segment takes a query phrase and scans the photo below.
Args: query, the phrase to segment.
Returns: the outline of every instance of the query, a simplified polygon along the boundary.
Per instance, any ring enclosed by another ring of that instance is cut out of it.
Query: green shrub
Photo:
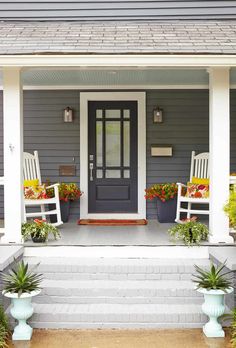
[[[231,190],[229,199],[227,203],[224,207],[224,210],[227,215],[229,218],[231,227],[236,228],[236,191]]]
[[[9,336],[10,331],[9,328],[8,320],[6,315],[2,306],[0,304],[0,348],[6,348],[8,347],[7,342],[7,340]]]

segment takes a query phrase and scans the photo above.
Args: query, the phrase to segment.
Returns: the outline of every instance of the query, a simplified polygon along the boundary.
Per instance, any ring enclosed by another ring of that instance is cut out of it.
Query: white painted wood
[[[233,239],[229,234],[229,222],[228,218],[224,212],[223,207],[227,200],[229,195],[229,183],[230,161],[230,106],[229,83],[229,68],[215,68],[213,69],[209,69],[209,80],[210,98],[209,102],[210,110],[210,132],[209,136],[210,152],[210,209],[209,226],[211,234],[210,239],[211,242],[220,242],[225,243],[233,241]]]
[[[52,225],[58,226],[63,224],[61,217],[60,206],[58,184],[54,184],[49,186],[54,189],[54,197],[49,199],[24,199],[24,222],[27,218],[36,217],[40,217],[44,218],[50,215],[57,215],[57,222]],[[40,185],[42,184],[38,153],[37,151],[34,151],[34,154],[24,152],[23,160],[23,176],[24,180],[31,180],[38,179]],[[38,206],[41,210],[32,213],[27,211],[27,207],[31,207],[34,206]],[[56,210],[46,211],[48,204],[56,204]]]
[[[22,178],[22,165],[23,143],[23,124],[22,101],[21,74],[21,68],[3,68],[3,84],[4,88],[3,99],[3,114],[4,136],[4,216],[4,229],[5,234],[1,241],[5,243],[21,243],[21,224],[23,220],[23,200],[22,187],[23,183]]]
[[[44,247],[37,248],[33,247],[24,247],[24,257],[41,257],[45,258],[49,257],[82,258],[143,258],[162,259],[160,258],[169,259],[209,259],[209,250],[208,246],[201,246],[193,247],[189,248],[185,246],[154,246],[150,247],[136,246],[127,246],[121,247],[109,246],[93,247],[65,246],[61,246],[53,247],[48,246]]]
[[[192,209],[192,204],[209,204],[210,201],[209,198],[191,198],[182,196],[182,190],[186,185],[181,183],[177,183],[178,187],[176,217],[175,222],[181,222],[180,215],[182,213],[186,213],[188,219],[194,214],[209,215],[209,210]],[[192,151],[191,155],[190,178],[189,182],[192,182],[192,177],[203,178],[209,178],[209,153],[206,152],[196,155],[195,151]],[[187,203],[187,208],[182,208],[182,203]]]
[[[0,66],[7,67],[73,67],[132,67],[140,66],[145,67],[179,67],[227,67],[236,66],[236,55],[197,55],[191,54],[176,55],[146,54],[128,54],[120,55],[122,54],[113,55],[109,54],[93,55],[88,55],[84,54],[78,55],[39,55],[0,55]]]
[[[81,198],[80,203],[80,217],[84,219],[90,218],[99,219],[111,219],[115,218],[119,219],[120,217],[130,219],[141,219],[146,218],[146,203],[144,197],[144,191],[146,187],[146,100],[144,92],[82,92],[80,95],[80,186],[84,194]],[[97,101],[101,100],[132,100],[137,101],[138,105],[138,214],[88,214],[88,135],[88,101]]]

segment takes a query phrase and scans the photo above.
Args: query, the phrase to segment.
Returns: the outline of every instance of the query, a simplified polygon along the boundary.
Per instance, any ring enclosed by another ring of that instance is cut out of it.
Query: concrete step
[[[30,321],[33,327],[40,328],[113,328],[185,328],[202,327],[202,323],[206,322],[206,317],[202,314],[200,305],[192,304],[180,304],[176,305],[164,304],[145,304],[141,305],[133,304],[106,304],[35,304],[35,313]]]
[[[74,281],[52,280],[44,280],[42,284],[42,291],[40,295],[35,298],[35,302],[42,303],[112,303],[112,299],[114,303],[167,303],[167,300],[170,298],[171,303],[202,303],[202,295],[195,291],[194,284],[190,281],[173,281],[169,280],[165,281],[135,280],[124,281],[104,280]]]
[[[202,267],[206,267],[210,264],[208,259],[175,259],[123,259],[81,258],[52,258],[48,257],[43,259],[31,257],[26,257],[25,260],[32,266],[40,263],[37,269],[38,271],[43,273],[46,279],[61,279],[65,280],[72,279],[76,280],[97,279],[115,279],[113,280],[144,279],[181,280],[190,279],[191,275],[194,271],[194,265],[195,263]]]

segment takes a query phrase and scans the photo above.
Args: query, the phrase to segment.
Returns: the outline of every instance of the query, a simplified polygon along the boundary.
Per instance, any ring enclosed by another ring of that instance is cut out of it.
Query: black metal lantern
[[[162,109],[158,107],[154,109],[153,112],[153,123],[162,123],[163,121],[163,109]]]
[[[69,123],[73,122],[73,111],[69,106],[65,108],[64,111],[64,118],[63,118],[65,123]]]

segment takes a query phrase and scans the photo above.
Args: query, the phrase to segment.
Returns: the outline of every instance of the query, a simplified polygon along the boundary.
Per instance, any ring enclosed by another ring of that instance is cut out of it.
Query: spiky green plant
[[[221,290],[225,292],[226,293],[228,289],[232,286],[232,276],[230,277],[227,275],[230,273],[232,274],[232,271],[230,271],[224,272],[223,270],[226,265],[226,260],[225,262],[221,264],[217,267],[211,262],[210,270],[206,270],[196,265],[194,265],[197,274],[193,275],[194,279],[192,279],[193,282],[197,284],[197,289],[201,289],[199,288],[210,290]]]
[[[24,263],[23,259],[22,261],[16,264],[15,268],[9,270],[8,274],[3,274],[2,280],[3,278],[4,293],[17,293],[19,298],[23,293],[29,293],[33,291],[41,289],[40,288],[40,284],[42,280],[42,274],[35,273],[34,271],[29,269],[28,264],[29,263]],[[36,267],[38,266],[37,264]]]
[[[10,331],[9,328],[8,320],[6,315],[2,306],[0,304],[0,348],[6,348],[8,347],[7,342],[7,340],[9,336]]]

